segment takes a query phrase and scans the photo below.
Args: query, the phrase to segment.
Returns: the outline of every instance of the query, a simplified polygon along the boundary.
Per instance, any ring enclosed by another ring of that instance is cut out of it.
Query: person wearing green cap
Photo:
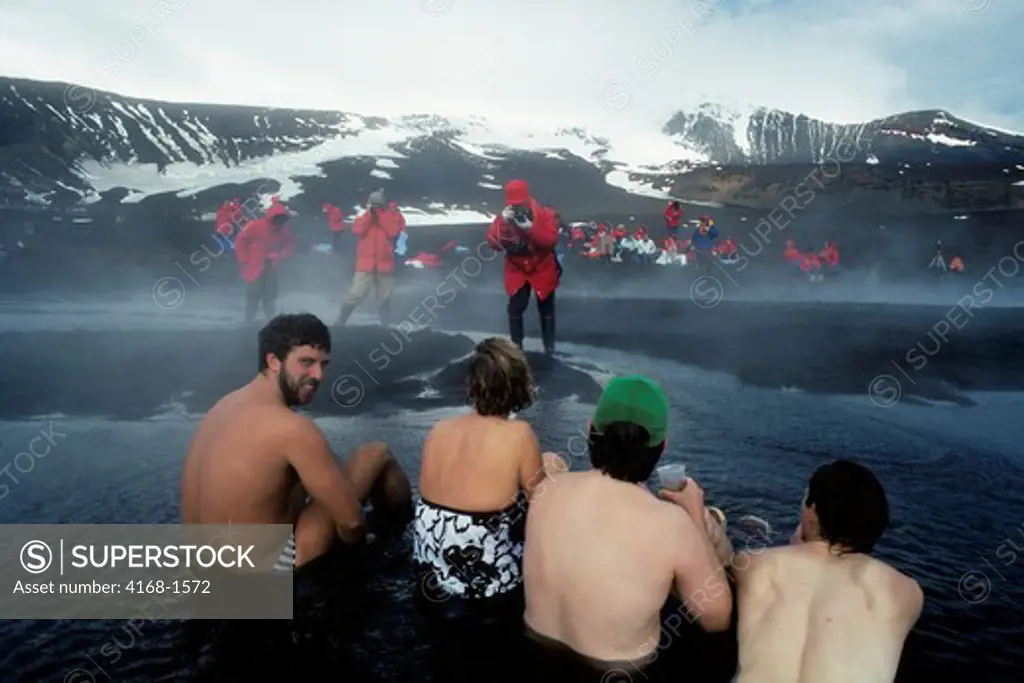
[[[671,592],[683,600],[696,622],[707,631],[725,631],[731,623],[732,597],[722,566],[732,552],[728,542],[716,549],[725,534],[705,509],[702,488],[689,478],[681,490],[653,494],[644,486],[666,449],[670,408],[665,391],[653,380],[638,374],[612,379],[604,389],[589,425],[588,448],[594,470],[566,473],[547,481],[532,500],[527,520],[524,574],[526,606],[524,618],[535,679],[587,680],[617,671],[639,671],[645,680],[658,680],[657,647],[661,631],[660,612]]]

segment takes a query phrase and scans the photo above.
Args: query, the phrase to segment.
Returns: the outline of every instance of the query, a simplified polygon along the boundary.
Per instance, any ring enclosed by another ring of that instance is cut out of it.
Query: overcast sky
[[[541,122],[620,125],[663,122],[668,115],[704,100],[778,107],[836,121],[855,121],[915,108],[944,108],[970,119],[1024,131],[1024,0],[551,0],[244,0],[0,0],[0,74],[72,82],[135,96],[190,102],[201,101],[331,109],[384,114],[433,112],[507,116]]]

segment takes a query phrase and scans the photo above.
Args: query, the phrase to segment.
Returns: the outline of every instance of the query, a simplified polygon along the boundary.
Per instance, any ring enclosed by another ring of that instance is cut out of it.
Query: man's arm
[[[402,224],[398,214],[394,211],[390,211],[387,216],[386,220],[382,221],[382,225],[384,225],[385,233],[389,241],[394,241],[401,232],[402,230]]]
[[[248,262],[250,249],[254,231],[252,228],[253,222],[246,224],[236,237],[234,248],[236,259],[239,263],[244,265]]]
[[[896,618],[905,633],[909,633],[917,622],[922,614],[924,602],[924,595],[920,585],[913,579],[893,569],[889,568],[895,575],[892,588],[895,599]]]
[[[558,231],[552,215],[550,211],[544,209],[540,209],[531,228],[523,231],[530,245],[535,248],[542,251],[551,250],[558,244]]]
[[[287,460],[297,473],[304,489],[318,503],[328,510],[335,526],[338,537],[347,544],[361,541],[365,534],[365,520],[361,504],[351,484],[342,471],[323,434],[315,424],[305,418],[295,416],[298,426],[295,432],[289,434],[286,449]]]
[[[674,566],[674,587],[677,595],[705,631],[716,632],[727,630],[731,622],[733,599],[722,565],[717,559],[713,544],[703,524],[698,524],[685,510],[673,511],[675,518],[673,538],[677,538]]]
[[[548,477],[542,456],[539,442],[531,426],[524,422],[519,437],[522,444],[522,456],[520,460],[519,475],[520,488],[526,493],[527,498],[531,499],[537,492],[542,490],[543,484]]]
[[[716,558],[718,562],[722,567],[727,569],[731,564],[733,559],[734,551],[732,544],[726,532],[726,527],[724,521],[720,523],[707,507],[704,512],[705,529],[709,540],[715,553]]]
[[[370,223],[369,214],[369,209],[367,212],[362,214],[355,218],[352,228],[352,232],[358,237],[362,237],[367,231]]]
[[[284,226],[282,229],[282,245],[279,253],[282,260],[290,259],[293,255],[296,247],[297,241],[289,226]]]
[[[496,216],[486,231],[486,239],[489,246],[496,252],[503,252],[505,248],[503,241],[502,230],[502,221],[500,216]]]

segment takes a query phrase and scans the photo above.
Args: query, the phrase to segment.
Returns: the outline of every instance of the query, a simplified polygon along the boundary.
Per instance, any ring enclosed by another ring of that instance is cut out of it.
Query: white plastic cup
[[[659,478],[661,487],[668,490],[682,490],[687,476],[687,469],[685,464],[667,464],[658,467],[656,470]]]

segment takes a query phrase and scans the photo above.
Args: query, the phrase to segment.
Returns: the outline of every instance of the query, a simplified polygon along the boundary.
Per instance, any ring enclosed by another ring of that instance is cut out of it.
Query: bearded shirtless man
[[[327,552],[337,540],[354,545],[365,538],[364,502],[372,501],[375,511],[403,521],[412,515],[411,488],[407,477],[385,444],[377,441],[359,446],[348,460],[339,464],[321,430],[309,419],[291,409],[311,403],[323,378],[331,346],[329,330],[312,314],[275,316],[259,333],[259,371],[255,379],[221,399],[205,416],[191,442],[181,481],[181,517],[184,524],[292,524],[293,534],[278,558],[268,558],[266,564],[287,572]]]
[[[854,462],[840,460],[819,468],[811,478],[801,510],[801,520],[790,546],[736,554],[732,569],[737,582],[739,663],[738,683],[890,683],[894,680],[905,639],[921,614],[924,596],[918,583],[868,554],[889,523],[888,504],[880,482],[870,471]]]

